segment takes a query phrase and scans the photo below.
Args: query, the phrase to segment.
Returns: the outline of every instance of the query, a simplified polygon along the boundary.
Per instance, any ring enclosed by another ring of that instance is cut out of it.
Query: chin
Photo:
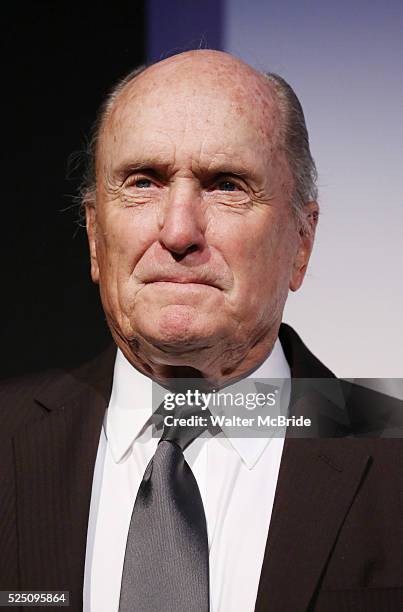
[[[182,353],[211,346],[217,337],[217,320],[211,313],[202,313],[198,310],[187,305],[175,305],[162,308],[154,315],[148,312],[147,316],[136,318],[136,327],[140,335],[148,342],[164,351],[170,350],[174,353]]]

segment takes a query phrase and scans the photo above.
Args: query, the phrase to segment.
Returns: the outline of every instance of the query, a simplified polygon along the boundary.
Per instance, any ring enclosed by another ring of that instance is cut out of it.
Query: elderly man
[[[402,446],[399,440],[349,439],[351,427],[327,420],[327,439],[268,438],[258,445],[254,439],[231,439],[223,435],[194,439],[165,428],[160,441],[152,435],[151,380],[169,388],[176,379],[194,378],[215,389],[249,377],[333,379],[333,375],[307,349],[293,330],[281,322],[287,294],[301,287],[311,253],[318,215],[314,167],[301,107],[291,88],[277,75],[263,75],[226,53],[201,50],[180,54],[129,75],[112,91],[102,108],[94,132],[90,164],[83,192],[93,281],[99,284],[102,303],[115,346],[91,363],[69,373],[50,372],[2,386],[2,452],[1,589],[13,590],[69,591],[71,609],[95,612],[212,611],[218,612],[279,611],[400,610],[403,605],[402,531]],[[315,415],[333,403],[308,394],[298,408]],[[375,396],[360,393],[359,405]]]

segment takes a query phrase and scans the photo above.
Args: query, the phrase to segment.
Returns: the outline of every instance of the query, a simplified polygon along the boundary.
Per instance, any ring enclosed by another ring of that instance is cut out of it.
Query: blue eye
[[[143,178],[141,179],[137,179],[135,182],[135,186],[139,188],[150,188],[152,184],[152,183],[149,179]]]
[[[227,180],[225,180],[218,183],[217,187],[222,191],[234,191],[237,189],[237,185],[231,181]]]

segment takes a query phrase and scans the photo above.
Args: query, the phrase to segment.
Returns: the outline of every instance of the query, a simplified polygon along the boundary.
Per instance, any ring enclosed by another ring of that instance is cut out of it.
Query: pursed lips
[[[212,281],[204,280],[204,279],[189,277],[191,278],[175,277],[159,277],[154,279],[146,281],[145,285],[146,284],[161,283],[184,284],[193,284],[209,286],[219,289],[220,288],[217,284]]]

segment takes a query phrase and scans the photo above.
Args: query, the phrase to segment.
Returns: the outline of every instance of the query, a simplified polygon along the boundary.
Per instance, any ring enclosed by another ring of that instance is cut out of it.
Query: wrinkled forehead
[[[276,98],[267,79],[247,66],[228,63],[212,63],[204,62],[200,65],[184,60],[180,67],[177,62],[161,67],[157,65],[146,70],[129,83],[119,95],[105,118],[101,132],[98,154],[106,164],[113,150],[113,158],[127,155],[136,143],[152,149],[171,146],[188,150],[190,146],[203,150],[204,155],[213,155],[220,152],[239,150],[247,159],[249,150],[254,156],[273,154],[279,140],[280,114]]]

